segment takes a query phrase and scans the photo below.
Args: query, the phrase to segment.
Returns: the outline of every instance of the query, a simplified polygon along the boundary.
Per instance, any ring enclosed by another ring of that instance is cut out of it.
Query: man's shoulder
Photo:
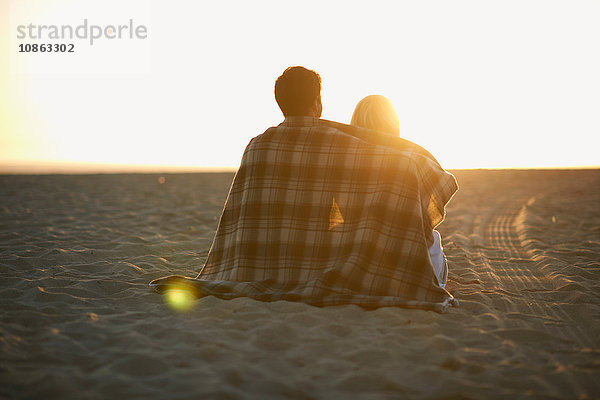
[[[368,132],[375,132],[366,129],[333,121],[312,117],[295,117],[288,117],[278,125],[270,127],[261,134],[255,137],[256,138],[266,135],[285,132],[306,131],[309,129],[313,132],[326,132],[332,134],[339,134],[350,135],[361,139],[361,133],[366,136]]]
[[[277,125],[268,128],[262,133],[252,138],[250,143],[255,143],[273,139],[282,135],[292,135],[296,133],[300,134],[310,132],[313,134],[346,134],[343,130],[335,126],[335,124],[344,125],[340,123],[335,123],[332,121],[328,121],[313,117],[287,117],[284,121]]]

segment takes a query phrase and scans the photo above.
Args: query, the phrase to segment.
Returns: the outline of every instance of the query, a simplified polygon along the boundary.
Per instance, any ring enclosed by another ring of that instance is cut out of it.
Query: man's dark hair
[[[288,67],[276,81],[275,86],[275,98],[280,108],[285,116],[305,116],[310,114],[312,107],[316,100],[320,98],[321,82],[321,78],[316,72],[300,66]]]

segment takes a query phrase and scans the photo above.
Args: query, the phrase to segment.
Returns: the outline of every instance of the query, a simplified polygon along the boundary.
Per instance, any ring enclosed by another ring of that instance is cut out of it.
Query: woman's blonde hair
[[[379,131],[397,135],[400,136],[399,121],[398,116],[390,100],[383,96],[379,95],[369,95],[362,99],[357,105],[353,113],[351,120],[352,125]]]

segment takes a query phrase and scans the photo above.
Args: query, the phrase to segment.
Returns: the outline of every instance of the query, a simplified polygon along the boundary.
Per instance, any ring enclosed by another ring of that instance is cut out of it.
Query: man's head
[[[285,117],[294,116],[311,116],[319,118],[321,115],[322,109],[320,92],[321,88],[321,80],[319,75],[315,72],[299,66],[287,68],[280,77],[276,80],[275,87],[275,97],[277,102]]]

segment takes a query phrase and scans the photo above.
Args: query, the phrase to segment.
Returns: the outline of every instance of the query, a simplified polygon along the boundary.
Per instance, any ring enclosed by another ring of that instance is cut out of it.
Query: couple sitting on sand
[[[439,235],[434,229],[444,218],[446,205],[458,188],[454,177],[443,169],[431,154],[416,144],[400,138],[398,118],[389,101],[381,96],[368,96],[357,105],[350,125],[320,119],[322,109],[320,92],[321,80],[317,73],[301,67],[290,67],[278,78],[275,85],[275,98],[285,117],[284,122],[253,138],[247,146],[229,192],[206,263],[195,279],[173,276],[154,280],[150,285],[161,292],[175,289],[192,291],[198,297],[212,295],[225,299],[249,297],[264,301],[284,300],[305,302],[316,306],[355,304],[368,308],[387,306],[430,309],[441,312],[458,303],[445,288],[447,270]]]

